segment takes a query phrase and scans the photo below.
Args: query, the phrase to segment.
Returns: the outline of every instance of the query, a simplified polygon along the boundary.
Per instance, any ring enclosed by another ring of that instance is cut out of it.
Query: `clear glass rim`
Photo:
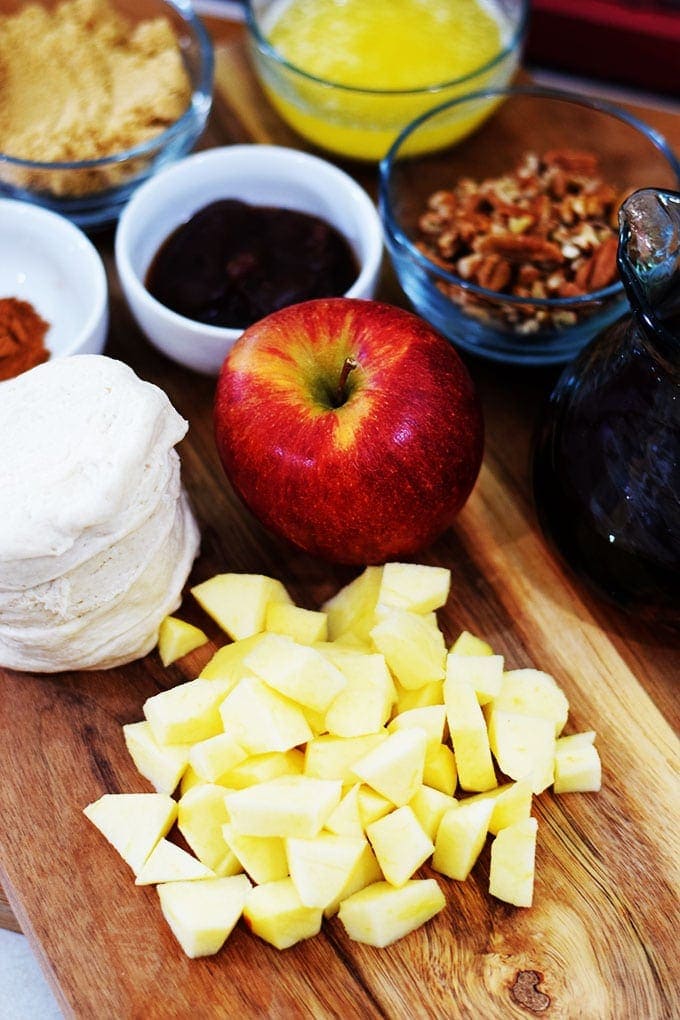
[[[680,162],[663,135],[623,108],[604,100],[587,98],[579,94],[556,89],[528,85],[478,91],[442,103],[417,117],[401,131],[379,165],[379,202],[388,241],[405,251],[410,258],[442,280],[452,284],[469,293],[495,301],[520,306],[567,309],[589,304],[623,294],[623,284],[619,281],[604,288],[575,297],[557,298],[527,298],[491,290],[467,280],[437,265],[417,248],[398,224],[393,213],[390,197],[390,184],[393,167],[403,144],[425,123],[446,110],[463,104],[482,100],[520,96],[566,102],[616,117],[643,135],[663,155],[676,179],[676,186],[680,187]]]
[[[153,137],[133,147],[111,155],[87,160],[51,162],[34,161],[0,153],[0,165],[8,165],[27,170],[40,171],[52,171],[87,170],[105,168],[121,164],[131,159],[145,156],[163,147],[185,131],[194,122],[198,106],[206,104],[206,114],[211,100],[214,68],[214,51],[212,42],[204,25],[195,12],[191,0],[166,0],[169,6],[175,9],[185,24],[194,34],[198,44],[201,60],[200,80],[192,90],[190,103],[178,120]]]
[[[283,68],[314,84],[335,89],[350,94],[383,97],[424,96],[436,94],[452,87],[466,83],[493,69],[519,48],[526,33],[529,14],[529,0],[521,0],[521,12],[520,17],[506,46],[489,61],[463,76],[415,89],[384,89],[364,88],[348,85],[311,74],[286,59],[262,34],[254,8],[254,0],[244,0],[246,23],[252,38],[261,52]]]

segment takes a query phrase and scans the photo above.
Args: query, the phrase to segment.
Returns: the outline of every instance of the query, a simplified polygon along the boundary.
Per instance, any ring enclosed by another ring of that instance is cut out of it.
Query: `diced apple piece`
[[[246,751],[235,740],[231,734],[221,733],[215,736],[199,742],[192,746],[189,757],[189,762],[194,770],[201,779],[208,782],[215,782],[224,774],[247,758]]]
[[[286,878],[278,881],[265,883],[257,886],[249,893],[244,910],[244,919],[251,932],[282,951],[302,940],[313,937],[320,931],[323,915],[321,909],[313,907],[306,907],[301,901],[292,879]]]
[[[316,642],[327,640],[327,618],[325,613],[310,610],[290,604],[282,603],[270,603],[267,608],[265,623],[265,631],[289,636],[299,644],[312,645]]]
[[[426,785],[422,785],[408,804],[412,810],[419,823],[432,842],[434,842],[443,815],[452,808],[456,807],[458,802],[453,797]]]
[[[343,738],[331,735],[323,735],[309,741],[306,746],[304,771],[306,775],[324,779],[338,779],[345,783],[352,782],[355,778],[352,769],[354,764],[385,741],[388,735],[385,729],[375,733],[349,738]]]
[[[312,738],[312,732],[300,707],[255,677],[246,677],[235,686],[221,704],[221,719],[224,731],[232,736],[250,756],[276,751],[285,751],[304,743]]]
[[[359,652],[365,654],[369,654],[374,651],[369,635],[365,640],[348,631],[336,638],[334,642],[330,642],[339,650],[344,649],[348,651]],[[371,627],[375,621],[372,619]]]
[[[177,804],[170,796],[158,793],[150,794],[106,794],[85,807],[84,814],[118,852],[137,876],[156,845],[171,829],[177,815]]]
[[[367,835],[385,879],[395,886],[403,886],[434,851],[434,845],[420,824],[411,807],[407,805],[397,809],[388,815],[370,824],[367,828]]]
[[[374,733],[382,729],[389,718],[392,706],[392,695],[388,687],[369,686],[357,681],[348,681],[346,686],[329,707],[324,719],[324,728],[332,735],[344,738],[350,738]]]
[[[354,641],[348,643],[338,640],[334,642],[317,642],[313,647],[345,675],[348,680],[357,679],[367,684],[374,683],[394,683],[387,667],[383,656],[371,649],[371,647],[363,643],[358,644]]]
[[[463,881],[467,878],[483,848],[493,807],[492,801],[473,802],[461,801],[456,806],[445,813],[440,822],[436,837],[432,866],[436,870],[456,880]]]
[[[447,657],[446,678],[449,683],[468,683],[474,688],[479,704],[483,705],[497,697],[501,690],[503,679],[504,656],[498,655],[466,655],[450,652]]]
[[[216,877],[213,871],[181,848],[165,839],[161,839],[157,844],[137,876],[135,884],[140,885],[158,884],[177,881],[193,881]]]
[[[389,562],[384,565],[377,601],[376,615],[377,619],[392,609],[403,609],[422,614],[431,612],[441,607],[446,603],[450,589],[451,573],[447,568],[409,563]]]
[[[319,779],[306,776],[284,776],[267,782],[228,794],[225,799],[229,820],[237,832],[247,835],[274,836],[289,838],[311,838],[317,835],[340,800],[342,785],[340,781]]]
[[[147,699],[143,707],[144,714],[152,729],[155,739],[162,744],[173,744],[194,743],[215,735],[223,730],[219,709],[230,688],[230,682],[221,680],[202,680],[196,679],[159,693]]]
[[[363,853],[366,842],[365,837],[345,837],[326,832],[322,832],[312,839],[287,839],[285,843],[290,876],[304,905],[324,909],[338,897],[347,883],[359,859]]]
[[[396,687],[391,673],[382,654],[368,650],[361,651],[350,648],[343,648],[337,645],[327,646],[334,650],[326,653],[334,664],[341,670],[349,682],[362,683],[368,686],[376,686],[386,694],[392,704],[396,699]]]
[[[244,761],[220,777],[220,784],[235,790],[241,789],[285,775],[297,775],[302,774],[304,767],[304,753],[296,748],[281,752],[270,752],[249,757]]]
[[[325,717],[326,714],[322,712],[317,712],[310,708],[304,706],[300,706],[314,738],[327,732]]]
[[[428,682],[422,687],[410,690],[405,688],[399,683],[395,683],[396,695],[396,715],[402,714],[413,709],[435,705],[444,705],[443,680]]]
[[[325,827],[328,831],[337,835],[353,837],[361,837],[364,833],[364,826],[362,820],[359,797],[360,784],[356,783],[346,792],[337,806],[325,822]]]
[[[139,773],[150,782],[158,793],[173,794],[187,767],[191,744],[160,745],[155,739],[150,724],[145,720],[123,726],[123,733],[127,749]]]
[[[506,711],[522,715],[543,717],[553,720],[555,728],[555,737],[559,736],[568,718],[568,700],[551,675],[535,669],[520,669],[504,673],[500,692],[493,702],[493,707]]]
[[[530,817],[532,802],[532,796],[531,783],[526,778],[515,782],[504,784],[490,791],[474,795],[466,799],[466,803],[484,800],[488,800],[494,805],[488,829],[491,834],[495,835],[502,829]]]
[[[205,783],[194,787],[185,793],[180,800],[177,807],[177,821],[180,832],[200,861],[220,877],[234,875],[241,871],[241,865],[224,840],[221,827],[229,820],[225,805],[225,789],[217,785]]]
[[[427,734],[419,728],[409,728],[392,733],[381,743],[351,767],[354,775],[398,806],[403,806],[412,798],[422,782],[427,744]]]
[[[423,776],[423,783],[445,794],[453,795],[457,785],[457,770],[455,756],[451,748],[444,744],[429,745],[426,754]]]
[[[495,703],[488,717],[488,732],[490,744],[501,771],[510,778],[518,780],[526,777],[529,781],[533,792],[539,794],[553,783],[554,775],[555,739],[553,720],[545,717],[522,715],[496,708]]]
[[[243,868],[257,885],[287,877],[289,872],[284,839],[277,837],[262,837],[239,834],[229,822],[222,826],[222,833],[224,840]]]
[[[159,629],[158,648],[162,664],[166,667],[207,642],[209,637],[199,628],[174,616],[166,616],[161,622]]]
[[[271,688],[299,704],[318,712],[324,712],[347,683],[344,675],[314,648],[294,642],[290,637],[279,634],[266,634],[245,660],[245,664]]]
[[[487,642],[465,630],[463,630],[452,646],[449,652],[459,655],[478,656],[489,655],[493,655],[493,649]]]
[[[215,576],[191,589],[192,593],[201,606],[233,640],[250,637],[264,630],[267,607],[272,602],[290,603],[291,599],[283,585],[277,580],[262,575],[250,574],[227,573]]]
[[[180,782],[179,789],[180,797],[183,797],[189,790],[198,785],[204,784],[205,782],[193,769],[190,765],[187,765]]]
[[[339,654],[326,653],[347,679],[347,684],[330,705],[325,717],[325,725],[330,734],[343,737],[353,737],[375,732],[381,729],[389,718],[396,695],[393,679],[381,654],[365,654],[343,651]]]
[[[402,712],[395,716],[388,726],[388,732],[394,732],[398,730],[414,727],[419,727],[426,732],[428,743],[428,749],[441,744],[444,738],[444,730],[446,722],[446,710],[444,704],[416,708]]]
[[[244,659],[262,638],[262,634],[258,633],[250,637],[235,641],[218,649],[203,669],[199,675],[199,679],[211,679],[230,680],[232,688],[246,676],[252,675],[251,671],[244,665]]]
[[[444,693],[448,724],[454,753],[459,783],[464,790],[473,791],[483,791],[497,786],[495,773],[491,756],[486,724],[473,687],[468,684],[453,682],[446,680],[444,684]]]
[[[349,632],[365,643],[369,643],[369,633],[374,624],[374,615],[382,574],[382,567],[369,566],[356,578],[324,603],[321,608],[327,615],[329,640],[334,641]]]
[[[595,736],[593,730],[559,738],[556,742],[555,753],[554,790],[557,793],[598,791],[601,787],[601,764],[599,755],[593,743]]]
[[[518,907],[531,907],[533,898],[537,822],[535,818],[530,817],[501,830],[491,844],[489,891],[495,897]]]
[[[368,886],[344,900],[339,907],[339,916],[350,939],[378,947],[389,945],[413,931],[429,920],[444,908],[446,900],[435,879],[413,879],[397,889],[387,882],[377,882]]]
[[[216,954],[222,946],[232,931],[242,914],[251,885],[246,875],[241,874],[230,877],[208,879],[198,882],[175,882],[157,886],[163,914],[175,937],[188,957],[195,958]]]
[[[386,815],[395,809],[394,803],[386,797],[374,790],[369,786],[362,784],[359,787],[358,798],[360,814],[364,830],[372,822]]]
[[[371,637],[376,647],[384,656],[388,666],[403,687],[410,689],[419,688],[430,682],[444,679],[446,650],[443,635],[438,626],[434,614],[421,615],[404,610],[392,610],[371,629]]]
[[[584,746],[593,745],[596,737],[596,731],[590,730],[560,737],[556,742],[556,747],[558,743],[562,748],[575,748],[578,746]]]
[[[364,844],[362,852],[347,880],[335,899],[324,908],[324,916],[329,919],[338,912],[341,902],[360,890],[371,884],[382,880],[383,876],[372,849],[368,841],[364,839]]]

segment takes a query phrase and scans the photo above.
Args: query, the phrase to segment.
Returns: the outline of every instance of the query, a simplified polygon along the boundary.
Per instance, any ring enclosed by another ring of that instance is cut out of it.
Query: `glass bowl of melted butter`
[[[40,0],[40,4],[17,0],[0,0],[0,67],[4,73],[0,97],[0,195],[35,203],[62,214],[84,229],[95,229],[114,223],[133,191],[156,171],[190,151],[204,129],[213,96],[213,47],[205,28],[195,14],[190,0]]]
[[[402,128],[427,109],[468,92],[507,85],[518,67],[527,26],[528,0],[370,0],[246,0],[246,15],[252,60],[266,95],[284,120],[300,134],[322,148],[341,155],[371,161],[382,159]],[[418,138],[419,151],[427,151],[466,136],[485,118],[482,110],[475,118],[467,117]]]

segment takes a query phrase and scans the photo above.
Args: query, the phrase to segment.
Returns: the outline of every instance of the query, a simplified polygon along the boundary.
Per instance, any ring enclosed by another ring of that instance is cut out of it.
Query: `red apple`
[[[340,563],[378,563],[416,553],[442,533],[465,502],[478,475],[483,451],[483,426],[480,405],[468,372],[450,344],[422,319],[392,305],[364,300],[339,298],[314,300],[284,308],[255,323],[241,335],[224,362],[218,382],[215,406],[215,440],[224,469],[237,493],[261,522],[305,551]]]

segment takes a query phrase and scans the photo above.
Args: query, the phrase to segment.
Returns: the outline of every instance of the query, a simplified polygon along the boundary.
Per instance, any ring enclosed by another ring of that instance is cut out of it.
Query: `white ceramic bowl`
[[[122,288],[136,321],[151,343],[173,360],[204,374],[218,373],[223,360],[242,330],[211,326],[188,319],[167,308],[149,294],[144,283],[152,259],[165,239],[200,209],[218,199],[235,198],[257,205],[278,206],[314,214],[330,223],[344,235],[356,255],[361,272],[345,296],[371,298],[375,292],[382,256],[382,229],[377,210],[366,192],[350,176],[321,158],[283,147],[253,144],[228,146],[197,153],[162,171],[140,187],[122,213],[115,237],[115,258]]]
[[[29,302],[50,325],[45,337],[45,344],[52,357],[101,353],[106,342],[108,325],[108,296],[106,274],[98,252],[82,231],[62,216],[32,204],[10,199],[0,199],[0,296],[18,298]]]

